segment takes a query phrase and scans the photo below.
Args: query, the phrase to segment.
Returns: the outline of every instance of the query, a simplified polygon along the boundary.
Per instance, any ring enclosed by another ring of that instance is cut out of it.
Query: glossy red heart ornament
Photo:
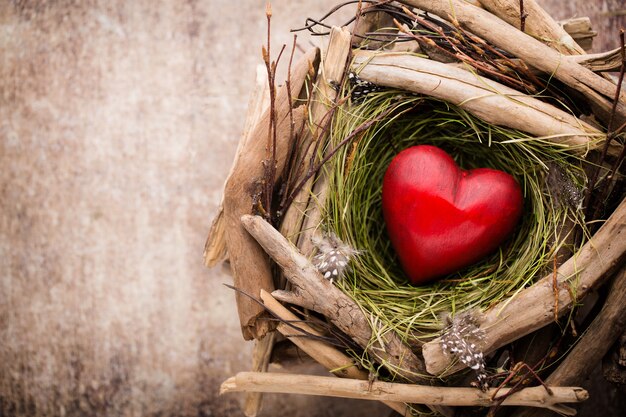
[[[383,213],[389,237],[404,270],[413,284],[424,284],[473,264],[494,251],[512,233],[521,217],[523,202],[520,186],[512,176],[499,170],[482,168],[466,171],[459,168],[451,156],[441,149],[431,145],[422,145],[409,148],[401,152],[392,160],[384,176],[382,194]]]

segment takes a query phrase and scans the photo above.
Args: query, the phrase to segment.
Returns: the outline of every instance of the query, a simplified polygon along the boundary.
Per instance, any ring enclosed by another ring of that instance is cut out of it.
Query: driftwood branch
[[[622,265],[626,252],[626,201],[625,199],[612,215],[593,237],[571,258],[558,269],[557,281],[558,299],[558,310],[555,314],[555,292],[552,273],[518,294],[498,304],[478,317],[478,321],[486,334],[483,347],[484,352],[488,353],[544,326],[554,321],[555,316],[562,316],[572,307],[577,300],[581,299],[591,290],[599,285]],[[437,375],[445,371],[451,373],[463,367],[460,363],[448,370],[452,359],[442,351],[439,338],[423,345],[423,354],[428,372]]]
[[[271,352],[274,345],[277,334],[274,332],[270,332],[259,340],[255,340],[255,345],[252,354],[252,363],[251,370],[255,372],[267,372],[271,355]],[[263,394],[259,392],[249,392],[245,399],[243,407],[243,411],[246,417],[256,417],[262,409]]]
[[[293,292],[275,291],[273,294],[277,299],[319,312],[325,316],[342,331],[348,335],[358,344],[365,349],[394,375],[411,382],[424,381],[420,376],[426,374],[423,365],[416,355],[404,344],[396,333],[391,330],[372,341],[372,330],[368,319],[356,303],[322,276],[306,257],[299,253],[293,245],[261,217],[245,215],[241,221],[246,230],[252,235],[271,257],[283,270],[284,274],[294,287]]]
[[[350,379],[305,375],[269,373],[254,373],[242,372],[228,379],[221,385],[220,394],[241,391],[256,391],[327,396],[370,400],[407,402],[431,405],[460,406],[480,406],[487,407],[497,404],[492,398],[495,392],[495,388],[484,392],[475,388],[438,387],[382,382],[372,382]],[[576,414],[571,408],[562,406],[563,403],[578,403],[588,399],[588,391],[577,387],[551,387],[553,394],[549,395],[543,386],[524,389],[509,396],[500,405],[539,407],[546,408],[569,415]],[[504,396],[509,390],[504,387],[497,393]]]
[[[263,65],[258,65],[254,89],[250,96],[249,102],[242,135],[239,142],[235,155],[236,162],[242,153],[255,128],[269,103],[269,88],[267,80],[267,73]],[[204,250],[204,262],[207,267],[212,267],[226,258],[227,254],[224,218],[223,213],[223,196],[218,208],[218,212],[211,225]],[[231,177],[236,163],[233,164],[226,181]]]
[[[283,321],[277,325],[277,330],[320,364],[325,367],[331,372],[338,377],[362,380],[368,380],[369,374],[356,366],[353,359],[326,343],[312,337],[322,335],[298,318],[269,294],[265,291],[261,291],[261,299],[267,308],[275,315]],[[402,415],[407,415],[407,408],[405,404],[400,402],[382,401],[388,406]]]
[[[593,39],[598,33],[593,30],[590,17],[575,17],[558,23],[563,27],[563,28],[584,51],[590,51],[593,46]]]
[[[622,267],[614,279],[610,287],[608,296],[602,309],[585,333],[569,353],[567,357],[549,377],[546,382],[550,384],[562,385],[567,384],[582,384],[594,367],[598,365],[604,356],[626,328],[626,315],[624,311],[626,304],[626,267]]]
[[[252,195],[258,186],[257,182],[262,179],[264,170],[261,161],[265,159],[270,113],[266,112],[243,147],[225,187],[224,194],[224,226],[226,230],[226,244],[231,263],[235,286],[246,293],[258,296],[260,289],[272,290],[273,280],[270,261],[266,254],[241,226],[240,216],[252,212]],[[277,137],[276,148],[277,172],[282,170],[291,141],[291,119],[289,110],[293,103],[289,102],[287,87],[282,87],[277,93],[275,108]],[[253,301],[237,292],[236,299],[244,339],[261,338],[268,330],[268,321],[256,321],[265,309]],[[299,92],[304,84],[310,67],[317,64],[319,53],[318,49],[312,49],[296,65],[291,75],[293,91]],[[297,126],[301,126],[306,116],[300,107],[293,111],[294,121]]]
[[[610,285],[609,294],[602,309],[587,330],[567,356],[554,372],[544,381],[549,385],[582,385],[594,368],[600,364],[602,359],[622,333],[626,327],[626,316],[623,309],[626,304],[626,267],[622,267]],[[546,414],[534,409],[519,409],[513,417],[539,417]]]
[[[355,55],[354,68],[362,79],[384,86],[403,89],[438,98],[455,104],[489,123],[521,130],[554,142],[570,146],[575,150],[582,152],[601,143],[605,135],[593,127],[573,116],[549,104],[466,70],[453,66],[426,59],[410,54],[401,53],[371,52],[364,51]],[[612,154],[619,151],[612,149]]]
[[[617,48],[610,51],[601,53],[582,55],[567,57],[567,59],[575,62],[588,68],[593,71],[599,72],[612,71],[619,71],[622,62],[621,53],[621,48]]]
[[[547,44],[563,54],[567,55],[582,54],[583,50],[574,40],[570,34],[560,25],[534,0],[524,0],[525,25],[524,32],[533,37]],[[519,28],[521,19],[520,12],[520,0],[480,0],[481,5],[487,10],[513,26]]]
[[[327,166],[323,166],[317,174],[315,181],[312,185],[312,192],[303,222],[301,234],[297,245],[301,252],[308,256],[313,252],[313,246],[311,238],[315,233],[319,233],[318,229],[321,219],[322,207],[324,207],[328,191],[328,183]],[[330,42],[329,45],[329,56],[327,59],[330,68],[324,67],[325,72],[323,77],[329,77],[321,88],[321,92],[329,101],[325,107],[325,112],[329,115],[331,111],[331,106],[336,106],[337,91],[328,84],[329,80],[339,83],[344,75],[351,46],[351,34],[347,29],[343,29],[336,34],[337,39],[335,43],[334,54],[330,57]],[[317,139],[327,141],[330,135],[327,134]],[[331,147],[326,147],[322,146],[320,149],[326,148],[324,157],[329,152]],[[331,42],[333,34],[336,29],[331,30]],[[330,119],[326,125],[330,127]],[[328,61],[331,57],[333,61]]]
[[[599,110],[599,115],[606,119],[611,112],[611,102],[616,90],[615,84],[585,68],[567,59],[557,51],[515,28],[489,12],[461,0],[400,0],[400,2],[458,22],[471,32],[522,59],[531,66],[555,77],[567,85],[580,92]],[[620,103],[617,109],[616,113],[620,121],[626,120],[626,93],[622,93],[619,99]]]
[[[347,63],[347,58],[350,51],[350,32],[344,28],[333,27],[330,32],[328,47],[322,61],[321,68],[322,75],[316,85],[311,102],[310,117],[311,121],[301,142],[300,148],[308,150],[302,157],[302,166],[298,168],[305,174],[314,168],[311,163],[318,159],[316,153],[320,153],[328,136],[325,128],[330,125],[330,115],[336,99],[337,92],[330,83],[340,83]],[[315,204],[314,198],[311,198],[315,178],[312,176],[295,195],[291,204],[288,208],[280,228],[281,233],[298,246],[304,254],[310,254],[310,238],[312,231],[308,230],[312,221],[308,219]],[[313,223],[313,227],[318,225]],[[300,232],[305,232],[305,236]]]

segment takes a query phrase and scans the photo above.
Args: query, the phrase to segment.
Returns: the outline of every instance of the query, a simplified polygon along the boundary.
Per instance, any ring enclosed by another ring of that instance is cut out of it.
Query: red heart
[[[383,182],[382,199],[383,212],[389,237],[404,270],[413,284],[422,284],[449,274],[478,261],[495,250],[513,231],[521,216],[523,201],[520,186],[512,176],[499,170],[481,168],[467,171],[460,169],[450,155],[435,146],[421,145],[406,149],[395,156],[386,171]]]

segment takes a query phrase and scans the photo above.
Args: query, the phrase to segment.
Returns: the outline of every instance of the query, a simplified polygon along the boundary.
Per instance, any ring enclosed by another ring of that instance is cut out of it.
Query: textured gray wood
[[[619,32],[620,28],[626,28],[626,3],[622,0],[536,0],[541,5],[557,20],[563,20],[575,17],[581,17],[586,16],[590,18],[592,23],[593,29],[598,32],[598,36],[594,39],[593,48],[593,52],[601,52],[619,47]]]

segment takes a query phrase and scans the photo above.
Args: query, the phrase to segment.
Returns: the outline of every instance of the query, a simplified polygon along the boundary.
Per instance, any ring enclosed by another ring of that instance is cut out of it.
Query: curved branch
[[[553,274],[551,273],[517,295],[498,304],[477,318],[486,335],[483,347],[485,353],[491,352],[554,321],[555,313],[558,317],[566,314],[573,305],[590,291],[599,285],[622,265],[626,257],[626,198],[592,239],[558,269],[557,287],[558,291],[558,312],[554,311],[555,290],[553,286]],[[445,371],[451,373],[464,367],[461,364],[450,368],[452,358],[442,352],[439,338],[423,345],[423,354],[428,373],[438,375]]]

